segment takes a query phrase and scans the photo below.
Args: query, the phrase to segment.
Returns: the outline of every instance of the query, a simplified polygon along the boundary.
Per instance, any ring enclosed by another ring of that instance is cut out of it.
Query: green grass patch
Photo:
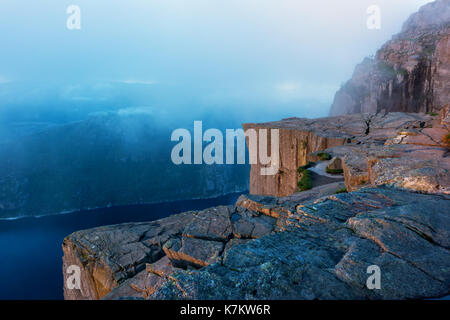
[[[347,188],[340,188],[342,189],[338,189],[335,193],[336,194],[348,193],[348,192]]]
[[[442,140],[443,140],[443,142],[448,146],[446,147],[450,147],[450,132],[448,133],[444,136]]]
[[[314,166],[316,164],[313,162],[308,162],[306,165],[302,166],[301,166],[297,169],[298,173],[302,174],[305,171],[310,168]]]
[[[312,189],[312,179],[309,169],[308,171],[307,169],[302,172],[302,177],[300,181],[298,183],[298,187],[300,191],[306,191]]]
[[[405,77],[408,75],[408,71],[404,69],[400,68],[402,69],[399,69],[396,71],[398,75],[401,75]]]
[[[329,174],[337,175],[339,174],[343,174],[343,169],[332,169],[328,167],[326,167],[326,172]]]
[[[327,161],[332,159],[331,155],[327,153],[318,153],[317,156],[323,161]]]
[[[429,57],[433,55],[436,49],[435,46],[427,46],[423,51],[424,55],[428,56]]]
[[[428,112],[425,114],[432,116],[438,116],[438,113],[432,112]]]
[[[396,76],[396,72],[394,68],[391,65],[384,61],[381,61],[377,63],[377,69],[384,75],[390,77],[394,77]]]

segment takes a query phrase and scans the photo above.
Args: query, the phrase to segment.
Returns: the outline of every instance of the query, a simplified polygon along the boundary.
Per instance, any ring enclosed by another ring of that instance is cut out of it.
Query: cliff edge
[[[450,295],[450,215],[450,197],[442,195],[429,195],[383,187],[375,189],[367,188],[349,194],[327,195],[311,201],[301,201],[295,197],[281,198],[242,196],[236,206],[212,208],[204,211],[186,213],[153,222],[105,227],[77,232],[64,240],[64,275],[67,282],[66,268],[71,264],[82,268],[82,289],[65,289],[65,299],[408,299],[435,298]],[[381,290],[370,290],[366,285],[368,266],[377,265],[381,271]]]
[[[317,119],[290,118],[275,122],[243,125],[244,129],[279,129],[279,173],[262,177],[259,164],[252,165],[250,179],[250,195],[242,195],[234,206],[224,206],[184,213],[148,223],[132,223],[78,231],[65,238],[63,244],[63,266],[64,284],[71,279],[69,266],[79,266],[81,273],[81,289],[64,287],[64,299],[228,299],[232,300],[265,299],[411,299],[440,298],[450,295],[450,160],[449,55],[449,0],[439,0],[424,7],[407,21],[402,32],[378,52],[375,60],[368,60],[358,67],[354,77],[337,94],[331,113],[339,116]],[[380,288],[374,289],[367,285],[369,269],[374,267],[380,271]]]
[[[362,187],[385,185],[389,185],[421,192],[450,194],[450,159],[448,155],[448,145],[444,138],[449,134],[448,107],[442,109],[441,115],[433,115],[417,113],[355,114],[319,119],[309,119],[291,118],[276,122],[257,124],[245,124],[244,129],[279,129],[280,137],[280,169],[276,175],[264,176],[260,174],[261,164],[252,165],[250,175],[250,194],[284,197],[299,191],[298,184],[301,178],[298,168],[307,165],[311,166],[313,171],[316,167],[327,167],[331,161],[339,163],[337,170],[342,171],[348,191],[355,191]],[[322,175],[326,174],[323,169]]]
[[[445,108],[439,117],[421,114],[390,113],[386,115],[363,114],[313,120],[293,119],[253,126],[257,128],[281,128],[281,158],[293,168],[301,161],[313,160],[342,169],[344,181],[327,183],[302,192],[285,188],[284,182],[291,180],[294,185],[298,180],[298,172],[284,178],[273,176],[266,181],[255,179],[257,171],[252,171],[253,192],[261,190],[276,194],[293,192],[287,197],[242,196],[234,206],[212,208],[201,211],[188,212],[152,222],[111,226],[76,232],[64,240],[63,274],[66,283],[70,276],[66,271],[69,266],[75,265],[81,268],[81,289],[64,289],[65,299],[387,299],[432,298],[450,295],[450,215],[450,183],[448,149],[442,138],[448,131],[449,111]],[[367,267],[376,264],[382,271],[382,290],[371,290],[366,287]],[[312,148],[306,147],[299,141],[312,141]],[[301,158],[292,144],[301,145]],[[325,153],[333,160],[322,160]],[[258,184],[264,184],[266,189],[259,189]]]

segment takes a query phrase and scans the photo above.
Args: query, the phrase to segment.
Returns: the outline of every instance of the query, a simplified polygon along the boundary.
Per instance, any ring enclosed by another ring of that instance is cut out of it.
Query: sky
[[[261,112],[277,110],[285,116],[326,116],[335,92],[341,84],[350,78],[354,68],[364,57],[371,55],[394,34],[399,32],[404,21],[429,0],[219,0],[34,0],[0,0],[0,108],[11,105],[24,107],[56,103],[61,109],[87,105],[115,105],[119,108],[156,104],[169,109],[171,104],[191,104],[190,110],[218,106],[258,108]],[[65,26],[69,15],[65,12],[70,5],[77,5],[81,10],[81,30],[70,30]],[[367,7],[377,4],[381,10],[381,29],[369,30],[365,24],[368,18]],[[133,94],[141,98],[132,98]]]

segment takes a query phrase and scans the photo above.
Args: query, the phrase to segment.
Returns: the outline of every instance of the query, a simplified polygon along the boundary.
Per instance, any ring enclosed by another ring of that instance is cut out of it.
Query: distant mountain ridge
[[[46,130],[0,143],[0,218],[35,216],[119,205],[163,202],[203,198],[210,198],[236,192],[245,192],[248,188],[248,177],[249,167],[244,165],[186,165],[176,166],[170,159],[171,149],[176,144],[170,141],[171,130],[159,118],[146,114],[110,114],[94,116],[84,121],[51,127]]]
[[[437,112],[450,102],[450,0],[438,0],[424,6],[404,23],[402,31],[396,35],[377,52],[375,58],[367,58],[357,66],[352,77],[336,94],[329,115],[334,116],[356,113],[401,112]]]

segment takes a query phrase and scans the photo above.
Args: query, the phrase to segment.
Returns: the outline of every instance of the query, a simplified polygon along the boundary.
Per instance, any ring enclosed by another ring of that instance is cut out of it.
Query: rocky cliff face
[[[445,107],[441,116],[437,115],[402,113],[374,114],[354,114],[330,118],[314,119],[303,119],[293,118],[265,124],[246,124],[243,128],[268,129],[280,129],[280,169],[277,175],[265,176],[260,174],[261,165],[252,165],[250,176],[250,193],[258,195],[287,196],[298,191],[299,174],[296,169],[311,161],[321,163],[319,154],[324,153],[341,160],[347,189],[352,192],[364,186],[375,186],[387,184],[422,192],[439,193],[450,193],[450,160],[447,146],[443,140],[444,136],[449,133],[449,126],[443,122],[443,115],[449,113]]]
[[[198,212],[189,212],[153,222],[103,227],[74,233],[64,240],[63,274],[67,281],[67,267],[75,264],[81,268],[81,290],[65,289],[65,299],[114,299],[131,298],[154,299],[269,299],[279,298],[300,299],[395,299],[441,297],[450,294],[449,235],[450,183],[448,149],[441,138],[448,133],[448,109],[444,109],[440,116],[420,114],[390,113],[386,115],[365,114],[315,120],[293,119],[247,127],[281,129],[282,168],[289,164],[291,171],[283,170],[280,174],[286,176],[260,179],[252,175],[253,185],[266,184],[264,191],[275,195],[292,190],[277,182],[297,179],[296,166],[311,160],[318,161],[317,169],[322,162],[316,150],[327,152],[333,157],[333,169],[342,166],[345,181],[331,183],[285,197],[242,196],[234,206],[213,208]],[[384,287],[378,291],[370,291],[365,285],[367,268],[370,264],[381,267]],[[345,186],[351,193],[336,194]],[[312,141],[304,146],[301,141]]]
[[[337,92],[330,112],[331,116],[356,113],[398,112],[437,112],[450,102],[450,0],[437,0],[421,8],[419,12],[411,16],[404,25],[402,31],[378,51],[374,59],[367,58],[356,68],[352,78]]]
[[[245,124],[244,129],[280,129],[280,170],[275,176],[261,176],[261,165],[252,165],[250,180],[251,195],[240,197],[235,206],[218,207],[196,212],[187,212],[154,222],[111,226],[76,232],[64,240],[63,275],[68,280],[67,268],[73,264],[81,268],[81,289],[64,289],[65,299],[410,299],[437,298],[450,295],[450,134],[450,107],[444,105],[448,100],[448,40],[443,22],[448,21],[448,1],[441,0],[424,7],[406,23],[401,37],[410,34],[412,41],[399,37],[379,52],[375,61],[368,61],[358,68],[354,78],[338,94],[332,113],[350,113],[346,115],[319,119],[304,119],[292,118],[264,124]],[[368,266],[377,266],[381,273],[381,288],[373,291],[367,287]],[[311,176],[313,189],[298,193],[297,185],[305,169]],[[388,78],[390,68],[378,73],[376,67],[382,58],[387,56],[396,75]],[[392,112],[378,112],[382,110],[425,111],[440,109],[439,114]],[[432,51],[425,50],[424,43],[435,43]]]
[[[279,134],[280,150],[279,148],[280,159],[279,172],[275,175],[260,175],[262,164],[256,164],[251,166],[250,180],[250,193],[261,195],[271,195],[281,197],[291,195],[297,190],[298,176],[297,169],[311,161],[315,161],[319,158],[313,154],[314,152],[346,144],[355,135],[359,135],[364,133],[366,129],[364,122],[360,120],[353,128],[348,128],[343,121],[347,120],[343,118],[336,118],[332,129],[327,127],[331,122],[326,119],[306,119],[293,118],[280,121],[261,124],[243,124],[244,130],[255,129],[258,133],[260,129],[279,129]]]

